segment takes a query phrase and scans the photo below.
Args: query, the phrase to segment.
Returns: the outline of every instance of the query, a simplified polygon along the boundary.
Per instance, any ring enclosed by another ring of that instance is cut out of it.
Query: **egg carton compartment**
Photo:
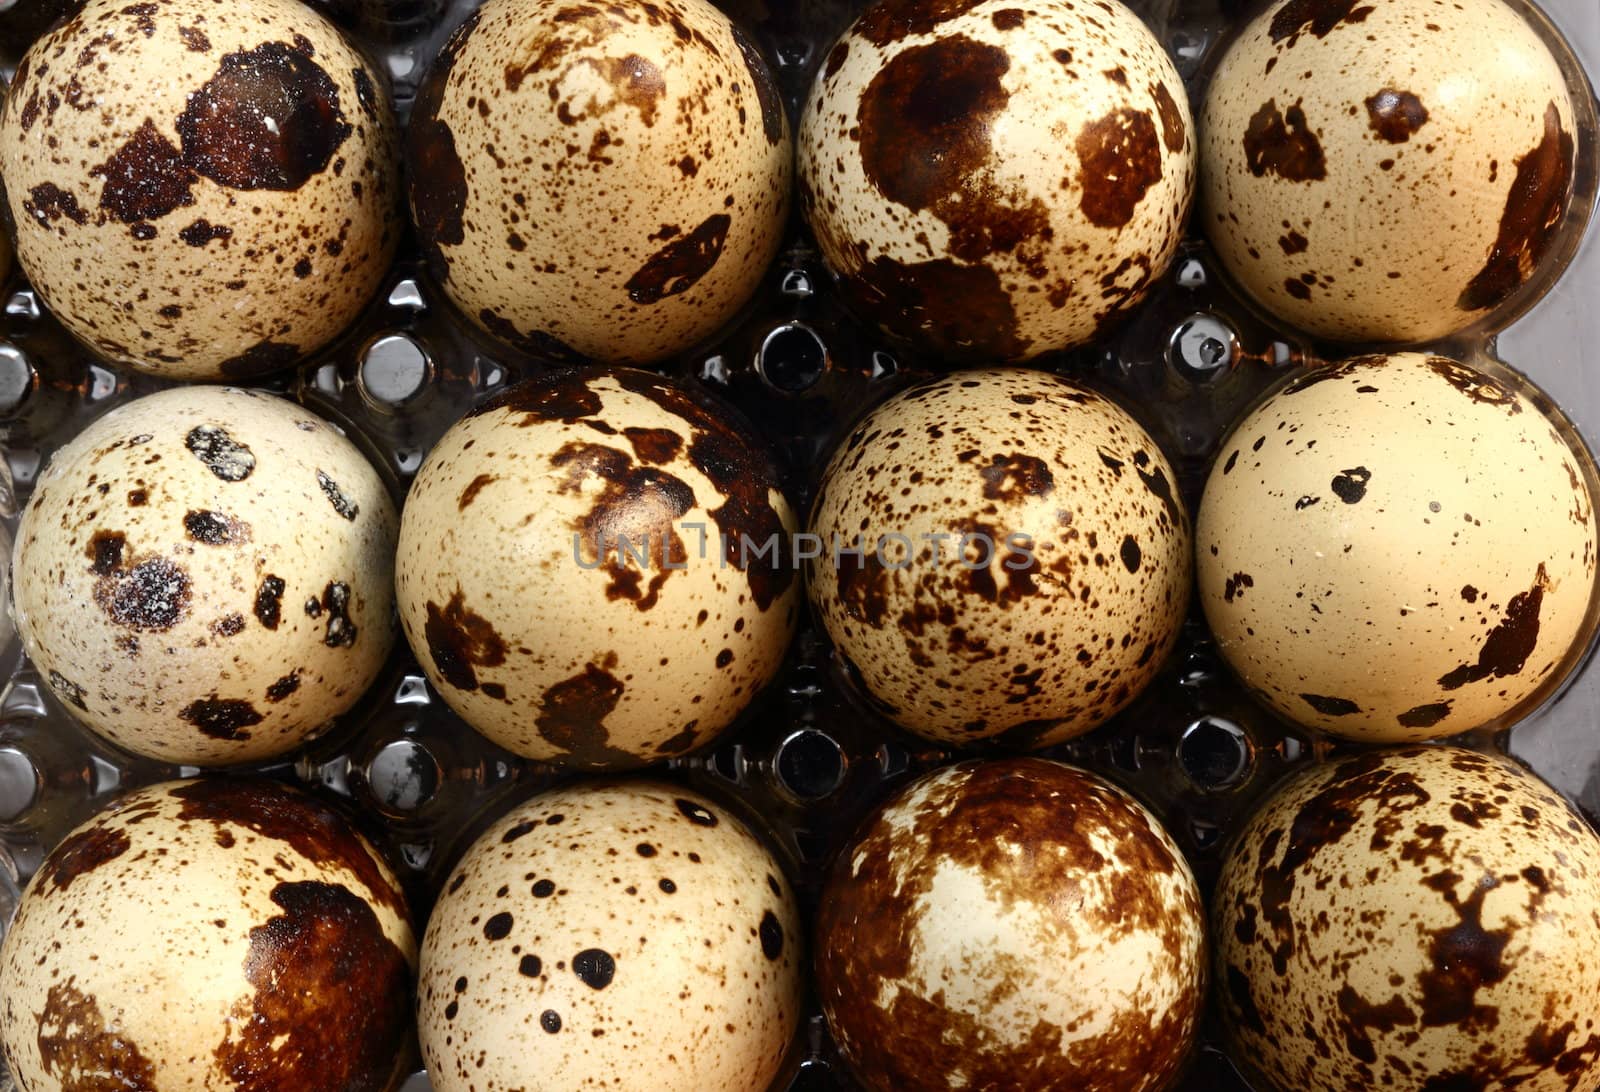
[[[911,778],[956,756],[899,732],[866,703],[819,627],[804,622],[777,680],[713,748],[651,770],[725,801],[768,835],[786,862],[811,921],[826,866],[868,811]],[[454,861],[478,833],[517,801],[573,776],[498,749],[446,708],[403,642],[363,701],[315,742],[259,772],[300,784],[346,808],[402,874],[420,924]],[[661,368],[731,403],[771,448],[796,511],[807,510],[828,454],[866,409],[940,364],[852,319],[797,213],[779,255],[746,310],[711,341]],[[1227,428],[1290,369],[1360,350],[1318,342],[1277,324],[1231,287],[1202,237],[1192,233],[1147,299],[1116,331],[1090,347],[1036,362],[1104,390],[1149,429],[1172,461],[1191,514]],[[1284,723],[1251,698],[1223,666],[1196,605],[1158,679],[1134,704],[1097,731],[1045,752],[1096,771],[1133,791],[1163,819],[1209,893],[1224,842],[1266,790],[1289,771],[1348,747]],[[353,328],[298,368],[261,385],[296,399],[346,430],[384,473],[398,503],[429,449],[460,414],[544,364],[481,338],[431,282],[412,238]],[[1549,0],[1542,11],[1518,4],[1565,62],[1580,120],[1573,207],[1544,272],[1487,322],[1433,347],[1518,382],[1519,371],[1540,386],[1580,453],[1600,418],[1600,374],[1585,362],[1587,347],[1600,343],[1600,248],[1587,228],[1596,185],[1594,101],[1584,72],[1600,72],[1600,9],[1579,0]],[[95,738],[59,705],[22,652],[9,618],[0,632],[0,921],[8,921],[20,889],[52,846],[117,793],[195,771],[132,757]],[[70,337],[16,271],[0,293],[0,544],[8,559],[18,513],[48,456],[104,411],[171,384],[111,368]],[[1572,651],[1573,671],[1509,731],[1482,730],[1463,742],[1516,755],[1600,822],[1600,677],[1589,641]],[[314,0],[389,72],[402,123],[430,61],[474,0]],[[754,35],[772,68],[793,123],[832,41],[864,6],[859,0],[719,0]],[[1141,0],[1132,4],[1168,47],[1196,104],[1230,30],[1252,12],[1231,0]],[[813,998],[785,1081],[791,1089],[853,1089]],[[0,73],[8,74],[27,46],[72,0],[0,0]],[[1208,1029],[1183,1087],[1198,1092],[1249,1088]],[[420,1071],[404,1085],[408,1092],[430,1087]],[[1582,459],[1593,490],[1600,495],[1592,460]],[[1592,602],[1586,631],[1592,638],[1600,606]]]

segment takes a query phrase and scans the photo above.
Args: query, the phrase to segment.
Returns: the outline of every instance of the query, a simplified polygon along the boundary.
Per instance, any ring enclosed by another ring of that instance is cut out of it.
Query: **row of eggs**
[[[1086,343],[1131,311],[1173,258],[1201,175],[1201,224],[1232,277],[1288,324],[1329,339],[1397,343],[1436,339],[1492,315],[1537,274],[1559,236],[1572,193],[1576,107],[1560,65],[1534,28],[1501,0],[1402,0],[1377,7],[1283,0],[1244,28],[1209,84],[1198,141],[1182,81],[1154,35],[1118,0],[882,1],[863,14],[826,54],[795,141],[765,61],[744,32],[703,0],[598,5],[564,0],[489,0],[454,31],[418,92],[404,144],[412,221],[435,278],[483,333],[545,359],[646,365],[705,341],[741,309],[780,245],[796,171],[801,208],[853,311],[949,360],[1015,361]],[[237,9],[196,0],[92,0],[28,50],[0,118],[0,158],[22,266],[63,324],[110,360],[168,377],[242,380],[287,367],[335,338],[369,299],[401,240],[399,142],[381,74],[326,21],[296,0],[258,0]]]
[[[0,1047],[22,1089],[217,1087],[388,1092],[409,1072],[413,1004],[421,1057],[438,1092],[609,1086],[689,1092],[763,1092],[794,1065],[807,966],[840,1055],[871,1092],[1062,1087],[1141,1092],[1169,1087],[1190,1057],[1209,988],[1230,1049],[1253,1073],[1286,1092],[1510,1086],[1535,1092],[1590,1086],[1600,1069],[1600,968],[1590,939],[1600,922],[1600,838],[1566,802],[1513,761],[1452,746],[1362,752],[1297,774],[1244,824],[1226,855],[1209,922],[1190,866],[1156,818],[1129,794],[1083,770],[1038,758],[961,763],[922,776],[880,806],[837,858],[823,888],[809,961],[794,890],[763,841],[722,805],[683,788],[656,782],[583,782],[534,796],[491,823],[455,866],[418,943],[405,897],[387,864],[341,814],[283,784],[210,775],[126,793],[65,839],[32,879],[0,951]]]

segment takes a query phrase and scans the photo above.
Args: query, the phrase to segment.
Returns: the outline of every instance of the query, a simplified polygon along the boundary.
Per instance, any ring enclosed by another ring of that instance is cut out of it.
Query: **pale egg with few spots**
[[[1257,697],[1287,719],[1340,736],[1373,742],[1443,737],[1485,726],[1507,727],[1557,686],[1593,628],[1597,539],[1591,464],[1544,411],[1545,398],[1507,371],[1497,376],[1442,356],[1414,353],[1356,358],[1306,370],[1279,387],[1237,424],[1222,444],[1204,491],[1196,531],[1199,598],[1221,654]]]
[[[422,947],[417,1013],[423,1058],[438,1092],[488,1092],[525,1088],[574,1089],[606,1085],[676,1092],[763,1092],[773,1083],[797,1038],[804,984],[803,941],[795,895],[771,851],[733,814],[694,791],[650,782],[587,782],[535,796],[492,824],[456,865],[432,915]]]
[[[372,685],[394,644],[392,564],[398,520],[384,480],[348,438],[312,413],[272,394],[221,387],[174,389],[133,400],[97,419],[51,457],[23,511],[13,553],[14,607],[18,631],[38,676],[66,709],[100,735],[130,752],[175,763],[211,766],[260,762],[286,754],[327,730]]]
[[[1242,29],[1218,64],[1201,112],[1201,225],[1230,275],[1277,317],[1316,336],[1349,341],[1405,343],[1436,339],[1482,320],[1542,272],[1565,230],[1582,231],[1565,221],[1575,173],[1576,112],[1561,65],[1527,19],[1505,0],[1386,0],[1278,0]]]

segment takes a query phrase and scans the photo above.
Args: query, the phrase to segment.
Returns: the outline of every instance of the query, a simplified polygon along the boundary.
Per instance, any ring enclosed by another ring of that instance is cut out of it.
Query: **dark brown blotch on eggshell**
[[[1337,28],[1361,24],[1374,11],[1374,7],[1361,5],[1360,0],[1289,0],[1274,13],[1270,26],[1270,35],[1274,43],[1282,43],[1287,39],[1284,49],[1293,48],[1302,33],[1308,31],[1320,40]]]
[[[869,6],[851,29],[851,33],[879,47],[889,46],[908,37],[929,34],[942,24],[963,14],[980,4],[984,0],[882,0]]]
[[[96,823],[76,831],[63,840],[47,857],[39,872],[38,885],[49,884],[54,891],[63,891],[70,889],[74,881],[126,853],[132,844],[127,832]]]
[[[281,619],[281,603],[286,587],[285,580],[269,573],[263,579],[256,593],[253,610],[256,618],[265,629],[276,631]]]
[[[95,601],[114,624],[136,630],[156,632],[171,629],[188,614],[192,598],[192,584],[186,570],[164,556],[132,561],[131,567],[118,569],[98,579],[94,589]]]
[[[466,606],[463,592],[459,586],[444,606],[429,601],[426,606],[425,640],[437,674],[449,685],[464,691],[476,690],[480,686],[475,668],[500,666],[505,663],[508,647],[490,621]]]
[[[1012,298],[1001,283],[998,273],[988,265],[971,265],[941,258],[918,262],[902,262],[880,254],[858,268],[842,273],[842,285],[853,311],[900,336],[924,342],[935,355],[952,360],[1020,359],[1033,343],[1020,334]]]
[[[616,666],[612,656],[605,665],[590,663],[578,674],[550,686],[542,696],[535,722],[540,737],[561,750],[573,765],[594,768],[621,768],[641,765],[643,758],[611,746],[604,721],[615,709],[625,689],[624,684],[607,668]]]
[[[584,355],[554,336],[542,330],[520,331],[516,325],[493,310],[485,308],[478,313],[478,319],[489,332],[509,344],[542,359],[561,364],[580,364],[588,361]]]
[[[1566,130],[1555,102],[1551,102],[1545,111],[1543,135],[1536,147],[1515,160],[1516,173],[1508,193],[1494,244],[1482,269],[1474,275],[1456,303],[1461,310],[1474,311],[1493,307],[1507,298],[1535,272],[1554,240],[1570,200],[1574,165],[1574,140]]]
[[[186,536],[193,541],[212,546],[225,546],[249,542],[251,535],[250,526],[224,513],[207,510],[191,510],[184,515],[183,522]]]
[[[106,161],[90,170],[90,176],[104,179],[99,207],[116,220],[128,224],[157,220],[179,208],[194,205],[193,187],[198,178],[175,145],[157,129],[153,121],[147,117],[142,126]]]
[[[1151,94],[1155,100],[1165,146],[1169,152],[1177,153],[1182,151],[1186,143],[1187,131],[1180,108],[1164,81],[1158,81],[1151,87]]]
[[[1540,615],[1544,594],[1551,586],[1544,562],[1539,562],[1531,587],[1512,596],[1506,605],[1502,620],[1488,631],[1475,663],[1461,665],[1439,678],[1438,685],[1445,690],[1455,690],[1465,685],[1491,678],[1504,678],[1520,674],[1537,646],[1540,629]]]
[[[251,734],[247,729],[262,722],[263,716],[247,699],[221,698],[214,693],[209,697],[192,701],[179,712],[178,716],[209,738],[228,741],[241,741],[251,739]]]
[[[1487,405],[1504,407],[1510,416],[1522,413],[1522,406],[1517,394],[1488,375],[1452,359],[1439,356],[1432,356],[1427,359],[1428,368],[1474,402]]]
[[[1299,100],[1281,113],[1275,100],[1269,99],[1252,116],[1243,137],[1247,165],[1254,176],[1259,177],[1272,173],[1290,182],[1320,181],[1326,177],[1326,164],[1323,149],[1309,125]]]
[[[63,218],[79,225],[88,223],[88,213],[81,208],[75,195],[52,183],[40,183],[29,189],[29,197],[23,200],[24,210],[41,225],[55,225]]]
[[[256,378],[288,368],[296,362],[302,354],[299,348],[290,344],[266,340],[252,346],[244,352],[220,362],[218,368],[222,375],[232,378],[245,379]]]
[[[169,795],[180,802],[178,820],[209,823],[221,829],[229,825],[241,827],[263,838],[284,842],[306,859],[331,869],[343,869],[355,875],[371,900],[405,917],[406,904],[398,888],[390,881],[349,821],[320,801],[298,791],[263,779],[208,776],[185,782],[169,790]]]
[[[997,913],[1019,901],[1045,906],[1115,870],[1116,895],[1101,918],[1083,924],[1098,933],[1117,938],[1137,930],[1153,933],[1175,960],[1185,958],[1185,923],[1151,882],[1183,867],[1143,813],[1093,777],[1070,767],[1031,758],[967,764],[934,776],[953,779],[908,816],[911,829],[899,831],[878,820],[895,800],[866,822],[854,844],[836,859],[818,913],[814,975],[831,1022],[873,1049],[854,1052],[849,1061],[868,1086],[879,1089],[942,1089],[957,1071],[977,1088],[1090,1087],[1107,1073],[1138,1074],[1157,1088],[1183,1063],[1201,999],[1198,994],[1182,997],[1153,1024],[1130,1013],[1099,1037],[1063,1048],[1064,1029],[1039,1019],[1024,1043],[998,1043],[976,1016],[943,1006],[940,995],[919,997],[907,982],[919,942],[918,919],[940,866],[948,862],[977,872]],[[1117,847],[1118,861],[1108,861],[1090,839],[1095,832]],[[901,984],[887,1008],[877,1003],[885,984]],[[1202,911],[1196,901],[1185,909],[1196,920]]]
[[[456,146],[454,133],[438,116],[444,92],[460,52],[480,22],[481,10],[474,10],[454,31],[439,52],[417,93],[405,139],[409,194],[414,220],[430,271],[437,280],[447,279],[450,261],[444,248],[459,245],[465,240],[464,217],[468,191],[465,168]]]
[[[288,1088],[382,1092],[390,1085],[410,1018],[408,1002],[410,969],[404,956],[388,937],[369,904],[343,885],[312,881],[278,883],[270,896],[281,912],[250,931],[250,951],[243,970],[255,993],[236,1007],[232,1023],[215,1052],[218,1065],[239,1092],[274,1092]]]
[[[1138,205],[1149,189],[1163,177],[1162,157],[1155,126],[1148,112],[1123,107],[1085,125],[1076,137],[1076,152],[1082,168],[1080,206],[1086,218],[1097,227],[1122,228],[1130,222]]]
[[[630,277],[625,286],[629,299],[638,304],[651,305],[689,290],[714,267],[721,257],[732,218],[723,212],[710,216],[690,233],[672,240],[654,254]]]
[[[736,22],[729,26],[739,49],[754,92],[758,100],[764,133],[769,144],[775,146],[783,140],[785,129],[785,116],[782,101],[773,78],[759,49],[744,30]]]
[[[119,1092],[155,1092],[155,1065],[117,1026],[117,1020],[108,1021],[95,998],[78,989],[76,975],[62,981],[51,984],[41,1011],[36,1014],[37,1028],[36,1043],[43,1072],[57,1080],[63,1089],[86,1092],[115,1089]],[[116,1084],[100,1083],[98,1076],[111,1073]]]
[[[327,167],[352,130],[341,111],[337,86],[306,49],[274,40],[223,56],[217,74],[189,97],[187,107],[177,120],[184,162],[199,174],[231,189],[293,191]]]
[[[193,427],[185,437],[185,447],[218,478],[227,482],[240,482],[249,477],[256,465],[255,457],[248,445],[236,440],[222,427],[202,425]]]
[[[1405,143],[1429,119],[1429,113],[1419,98],[1409,91],[1385,88],[1364,100],[1370,127],[1382,140],[1391,143]]]

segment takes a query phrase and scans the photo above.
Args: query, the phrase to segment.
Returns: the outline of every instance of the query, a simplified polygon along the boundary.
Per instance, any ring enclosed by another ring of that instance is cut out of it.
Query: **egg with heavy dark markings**
[[[633,369],[594,369],[547,372],[492,398],[446,433],[419,471],[404,509],[396,568],[401,623],[415,653],[442,698],[479,732],[518,755],[590,769],[620,769],[681,755],[716,738],[776,674],[796,626],[800,593],[788,552],[795,520],[763,451],[710,400],[659,376]]]
[[[1195,880],[1179,848],[1148,810],[1120,789],[1083,770],[1038,758],[956,765],[920,778],[871,816],[832,868],[820,901],[815,961],[818,992],[834,1039],[858,1078],[874,1092],[938,1092],[965,1089],[1077,1088],[1125,1092],[1166,1088],[1181,1069],[1195,1039],[1206,979],[1204,912]]]
[[[814,609],[838,652],[853,668],[865,697],[889,718],[926,739],[957,746],[990,739],[1016,747],[1043,747],[1089,731],[1126,706],[1153,679],[1174,644],[1189,600],[1190,526],[1170,466],[1158,445],[1127,412],[1098,392],[1050,374],[1020,368],[961,372],[920,382],[875,408],[849,433],[823,474],[810,525],[818,546],[807,583]]]
[[[93,0],[37,41],[20,62],[7,105],[0,112],[0,171],[5,175],[20,264],[51,310],[68,329],[111,361],[175,379],[248,378],[287,367],[332,340],[355,318],[387,270],[401,234],[396,135],[384,76],[324,18],[295,0],[252,0],[248,6],[193,0]]]
[[[1443,746],[1367,752],[1310,768],[1273,795],[1241,830],[1225,856],[1213,906],[1219,1010],[1236,1057],[1248,1060],[1278,1088],[1318,1092],[1358,1088],[1411,1090],[1515,1088],[1529,1092],[1592,1088],[1600,1071],[1600,970],[1593,939],[1600,924],[1600,840],[1568,802],[1510,759]]]
[[[1520,12],[1501,0],[1396,0],[1374,5],[1354,0],[1280,0],[1244,27],[1220,63],[1206,95],[1201,122],[1201,223],[1227,271],[1261,304],[1302,331],[1333,339],[1401,343],[1436,339],[1481,320],[1536,275],[1562,233],[1574,175],[1575,113],[1566,78],[1549,48]]]
[[[419,91],[407,137],[411,210],[433,275],[474,324],[502,341],[550,360],[646,364],[674,354],[710,336],[743,306],[777,251],[787,216],[792,150],[786,115],[766,63],[745,33],[705,0],[657,0],[625,5],[569,0],[489,0],[453,33]]]
[[[392,565],[398,518],[381,478],[350,441],[325,421],[281,398],[249,390],[204,387],[170,390],[128,402],[95,421],[52,456],[22,514],[13,556],[16,623],[34,668],[66,709],[100,735],[129,751],[169,762],[209,766],[259,762],[285,754],[326,730],[372,684],[394,643]]]
[[[440,897],[423,940],[418,996],[419,1035],[431,1082],[439,1092],[507,1092],[521,1088],[576,1089],[606,1085],[676,1092],[762,1092],[771,1085],[797,1035],[804,984],[803,943],[795,894],[769,850],[736,817],[703,796],[682,788],[646,782],[588,782],[536,796],[496,821],[465,854]]]
[[[89,1089],[295,1089],[301,1092],[386,1092],[400,1083],[410,1028],[408,1000],[417,947],[403,893],[389,867],[343,816],[298,791],[267,781],[211,777],[156,785],[121,797],[57,845],[29,884],[0,952],[0,1044],[12,1076],[29,1092],[82,1092]]]
[[[1160,44],[1133,12],[1115,0],[1049,0],[1019,7],[1008,0],[879,0],[830,49],[808,101],[798,142],[801,205],[826,260],[856,313],[942,357],[993,362],[1024,359],[1088,342],[1133,308],[1168,266],[1182,234],[1194,186],[1194,140],[1184,85]]]
[[[1307,371],[1278,388],[1238,424],[1221,446],[1198,513],[1197,540],[1199,598],[1225,660],[1262,701],[1290,720],[1342,736],[1369,741],[1406,741],[1447,736],[1488,725],[1504,727],[1551,692],[1572,664],[1573,645],[1584,642],[1595,585],[1597,534],[1588,460],[1541,410],[1542,394],[1435,354],[1360,357]]]

